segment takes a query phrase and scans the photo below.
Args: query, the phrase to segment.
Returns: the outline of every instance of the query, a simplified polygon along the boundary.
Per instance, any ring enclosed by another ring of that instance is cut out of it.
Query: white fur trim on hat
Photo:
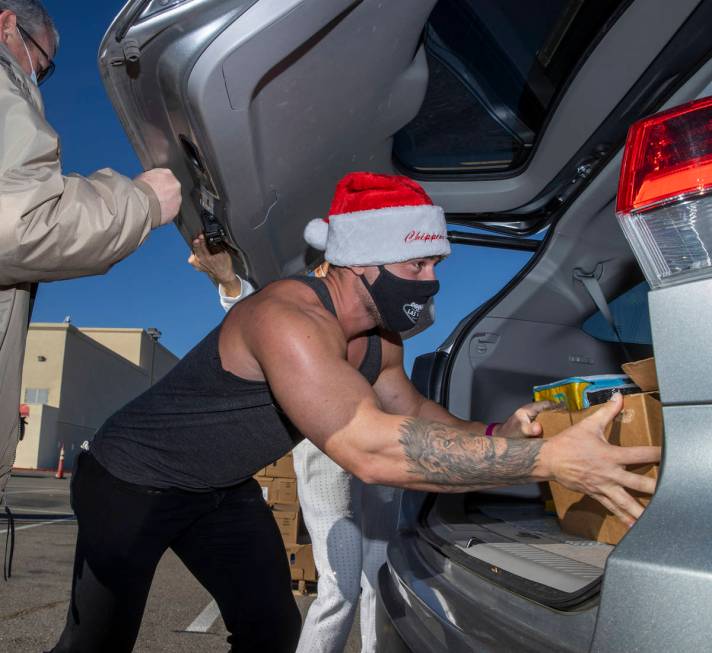
[[[309,245],[314,248],[322,251],[326,249],[328,229],[328,223],[320,218],[311,220],[306,226],[304,232],[304,238]]]
[[[325,246],[325,260],[335,265],[346,266],[367,266],[394,263],[422,257],[435,256],[446,256],[450,254],[450,246],[447,236],[447,228],[442,207],[429,205],[392,207],[334,215],[330,215],[328,224],[320,220],[328,228]],[[312,224],[318,221],[311,221],[305,231],[305,238],[312,244],[307,235]],[[315,240],[322,233],[312,233]]]

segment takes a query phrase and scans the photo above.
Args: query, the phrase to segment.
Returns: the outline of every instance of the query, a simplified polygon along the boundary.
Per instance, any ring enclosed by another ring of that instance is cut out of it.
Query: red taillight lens
[[[712,189],[712,97],[707,97],[639,121],[632,125],[628,133],[617,198],[617,212],[627,214],[648,210],[674,199],[694,194],[700,194]]]
[[[637,122],[630,128],[624,154],[617,203],[618,220],[652,288],[712,277],[712,96],[674,108]]]

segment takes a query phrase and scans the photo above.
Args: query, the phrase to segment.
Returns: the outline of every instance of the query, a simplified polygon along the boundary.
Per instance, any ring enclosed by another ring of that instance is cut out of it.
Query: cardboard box
[[[258,476],[254,476],[255,480],[257,480],[262,490],[264,500],[269,504],[272,503],[273,491],[273,485],[274,479],[268,477]]]
[[[284,505],[277,505],[273,510],[273,515],[281,534],[285,544],[296,544],[298,539],[300,523],[300,511],[298,507],[291,506],[287,505],[283,507],[290,507],[293,509],[281,509]]]
[[[276,478],[264,476],[255,476],[255,480],[258,482],[262,489],[264,499],[268,504],[272,505],[277,503],[282,504],[298,504],[297,485],[295,479]]]
[[[266,467],[262,471],[265,476],[283,478],[296,478],[293,462],[293,458],[291,452]]]
[[[653,392],[658,390],[659,388],[654,358],[648,358],[643,360],[627,363],[622,365],[623,370],[643,392]]]
[[[289,545],[285,547],[289,563],[292,580],[296,580],[317,581],[317,575],[313,557],[312,546],[309,544],[305,545]]]
[[[627,527],[594,499],[581,493],[572,491],[555,482],[551,482],[550,487],[562,531],[572,534],[610,544],[617,544],[627,531]],[[656,394],[648,392],[624,396],[623,410],[608,428],[605,435],[611,444],[626,446],[662,445],[663,426],[661,404]],[[582,411],[572,412],[562,409],[546,411],[538,416],[537,421],[542,424],[544,437],[551,437],[600,409],[599,405]],[[629,471],[657,478],[659,465],[629,466]],[[648,504],[649,496],[628,490],[643,506]],[[639,371],[649,375],[653,360],[638,362],[644,364]],[[630,376],[640,385],[634,371]]]
[[[295,479],[281,478],[273,478],[271,485],[271,497],[270,501],[273,503],[290,504],[298,502],[297,487],[297,483]]]

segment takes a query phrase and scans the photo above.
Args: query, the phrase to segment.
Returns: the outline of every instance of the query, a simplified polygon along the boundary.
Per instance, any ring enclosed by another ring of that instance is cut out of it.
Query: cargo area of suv
[[[533,386],[575,376],[621,372],[621,364],[653,355],[647,301],[648,286],[617,223],[613,208],[620,162],[616,159],[607,166],[544,237],[542,248],[510,286],[464,320],[437,352],[417,359],[412,378],[421,390],[444,404],[453,414],[487,423],[501,419],[532,399]],[[600,594],[608,558],[616,547],[563,532],[550,506],[546,483],[463,494],[421,495],[406,493],[402,532],[390,545],[388,570],[383,570],[381,590],[385,604],[393,587],[404,580],[396,605],[410,604],[415,613],[417,600],[436,597],[426,612],[440,614],[459,636],[434,626],[433,640],[418,641],[428,629],[421,629],[407,640],[410,650],[470,650],[477,644],[485,650],[572,651],[588,650],[594,635]],[[593,278],[613,316],[618,332],[614,333],[580,277]],[[401,633],[408,633],[396,609],[388,612]],[[433,624],[421,614],[412,614],[407,621]],[[463,612],[458,619],[455,604]],[[412,587],[418,599],[408,593]]]
[[[434,546],[446,552],[450,558],[518,594],[557,609],[571,609],[598,595],[607,559],[614,549],[611,544],[582,537],[563,531],[553,509],[552,495],[547,483],[458,495],[432,495],[423,507],[419,525],[419,534]],[[641,281],[612,300],[582,321],[576,338],[567,337],[564,330],[550,323],[546,329],[540,321],[534,330],[526,319],[517,321],[515,332],[509,335],[521,343],[513,359],[510,355],[511,345],[501,344],[507,355],[500,358],[496,352],[501,338],[510,329],[500,322],[489,333],[475,332],[468,346],[469,362],[474,374],[482,376],[485,384],[494,379],[498,379],[500,395],[506,395],[517,385],[532,382],[538,385],[551,380],[568,365],[567,375],[576,377],[619,372],[615,361],[629,362],[650,357],[653,353],[647,296],[650,289],[646,281]],[[586,282],[598,286],[612,268],[610,260],[593,265]],[[582,285],[582,268],[576,268],[567,280],[573,290]],[[432,374],[427,356],[419,364],[416,374]],[[526,361],[536,355],[538,360],[524,379],[518,380],[519,373],[532,365]],[[607,323],[606,310],[610,312],[614,325]]]
[[[550,497],[545,484],[453,495],[405,496],[401,534],[389,546],[389,563],[381,572],[381,597],[390,619],[411,650],[618,651],[625,636],[648,642],[653,639],[638,626],[629,630],[623,626],[630,606],[620,580],[606,581],[618,547],[564,532],[546,500]],[[615,217],[615,201],[621,157],[610,162],[544,236],[543,247],[508,287],[465,319],[437,352],[417,359],[412,378],[425,393],[443,403],[454,414],[488,423],[501,418],[532,398],[532,387],[573,376],[619,373],[622,363],[654,355],[648,300],[649,287]],[[615,640],[600,623],[601,596],[608,587],[619,603],[609,606],[603,624],[610,624],[612,611],[618,618]],[[650,551],[658,551],[651,526],[630,548],[637,553],[645,542],[643,561],[657,567]],[[689,98],[690,86],[683,87],[670,103],[671,107]],[[611,311],[616,330],[604,319],[601,303]],[[640,562],[633,559],[626,573],[629,579]],[[667,535],[658,513],[658,534]],[[689,638],[699,640],[701,634],[695,630]],[[697,94],[709,95],[709,85]],[[650,650],[668,650],[652,644]],[[669,324],[665,335],[674,337]],[[648,600],[637,597],[636,606]],[[637,611],[639,622],[646,617]]]
[[[636,284],[606,303],[616,325],[615,333],[600,310],[583,312],[578,326],[573,318],[580,306],[571,305],[572,324],[524,317],[526,309],[519,304],[517,315],[504,318],[497,308],[475,327],[456,355],[448,390],[452,409],[465,410],[486,422],[507,413],[509,401],[515,407],[531,399],[533,386],[569,377],[620,372],[620,364],[653,355],[647,301],[648,286],[633,269],[626,271],[629,260],[612,261],[613,247],[606,247],[607,254],[596,261],[593,241],[584,237],[579,241],[587,250],[574,253],[570,260],[583,268],[557,263],[561,279],[551,278],[535,300],[538,311],[551,301],[562,303],[565,289],[572,297],[588,293],[578,277],[585,269],[598,286],[607,286],[618,273],[623,281]],[[553,508],[547,483],[458,495],[431,495],[422,508],[417,531],[424,539],[447,554],[450,559],[527,598],[556,609],[573,609],[598,594],[607,560],[614,546],[562,532]],[[434,388],[438,383],[421,376],[436,373],[429,365],[434,359],[431,355],[416,362],[415,378]],[[608,234],[610,244],[621,237],[614,230]],[[598,222],[596,229],[601,236],[607,228]]]
[[[417,360],[412,378],[423,390],[443,401],[452,413],[489,423],[510,414],[519,406],[532,400],[532,387],[572,376],[620,372],[621,363],[652,355],[646,299],[647,286],[615,219],[613,208],[618,169],[615,162],[606,168],[545,237],[543,249],[514,284],[464,321],[440,351]],[[540,625],[544,632],[568,613],[594,612],[607,559],[615,547],[564,533],[545,501],[549,496],[546,485],[530,485],[478,493],[430,495],[420,508],[414,527],[418,537],[457,565],[506,592],[541,606]],[[559,650],[578,650],[581,638],[591,638],[596,618],[568,620],[564,636],[557,635]],[[614,334],[579,277],[590,275],[606,297],[619,331]]]

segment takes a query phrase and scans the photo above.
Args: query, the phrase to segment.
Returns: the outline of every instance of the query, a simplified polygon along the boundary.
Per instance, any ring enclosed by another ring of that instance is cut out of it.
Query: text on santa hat
[[[426,233],[418,231],[413,230],[406,235],[403,241],[407,243],[418,241],[422,241],[429,242],[433,241],[444,240],[445,236],[441,234],[435,233]]]

